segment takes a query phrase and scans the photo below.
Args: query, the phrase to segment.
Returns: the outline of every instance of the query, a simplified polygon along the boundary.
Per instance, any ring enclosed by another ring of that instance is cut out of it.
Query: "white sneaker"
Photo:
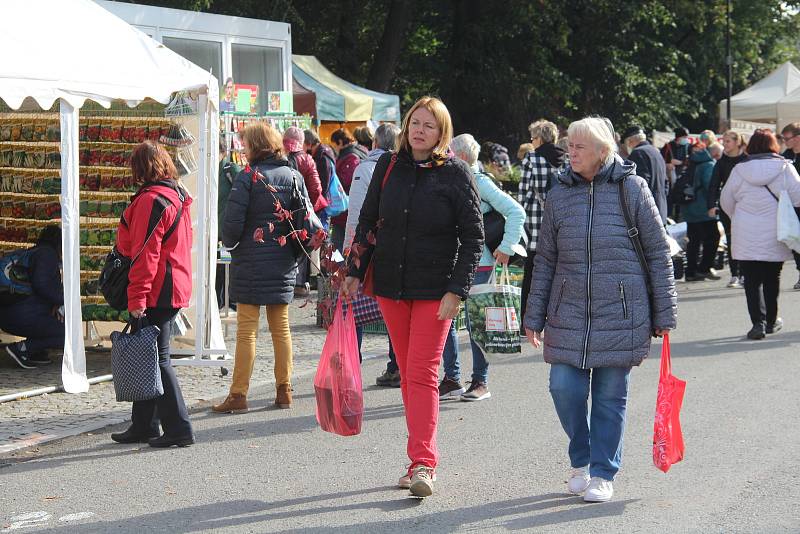
[[[589,465],[578,468],[573,468],[570,474],[570,478],[568,482],[568,491],[573,494],[582,494],[587,488],[590,482],[589,469]]]
[[[741,288],[742,286],[742,282],[739,277],[733,276],[727,285],[728,288]]]
[[[584,502],[605,502],[610,501],[613,495],[613,483],[600,477],[592,477],[585,492],[584,497]]]
[[[411,485],[411,478],[412,478],[411,474],[406,474],[401,476],[397,483],[398,488],[405,489],[410,489]],[[435,482],[437,478],[435,471],[432,477],[432,481]]]
[[[433,494],[432,488],[434,469],[428,467],[423,465],[419,465],[412,470],[410,491],[413,496],[418,497],[427,497]]]

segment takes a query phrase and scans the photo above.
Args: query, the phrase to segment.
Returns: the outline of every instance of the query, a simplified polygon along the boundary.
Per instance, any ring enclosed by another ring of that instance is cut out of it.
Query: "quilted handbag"
[[[376,299],[359,293],[359,295],[352,300],[353,312],[356,325],[359,326],[379,322],[383,320],[383,318]]]
[[[111,332],[112,350],[111,360],[114,386],[117,401],[130,402],[149,400],[161,396],[164,392],[158,360],[158,353],[157,340],[160,330],[157,326],[149,325],[144,326],[144,321],[140,317],[136,333],[129,333],[132,322],[128,323],[122,332]]]

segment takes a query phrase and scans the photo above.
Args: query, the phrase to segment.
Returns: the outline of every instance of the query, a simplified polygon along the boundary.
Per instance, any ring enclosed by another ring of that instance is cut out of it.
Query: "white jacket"
[[[776,154],[754,155],[735,166],[721,193],[720,206],[732,219],[732,255],[735,260],[752,261],[783,262],[792,258],[791,250],[777,240],[777,215],[778,201],[772,196],[779,197],[783,190],[788,190],[793,206],[800,206],[800,177],[791,162]]]
[[[355,169],[349,192],[348,215],[345,230],[344,243],[343,245],[345,249],[349,248],[355,235],[355,231],[357,227],[361,209],[378,160],[385,150],[381,149],[373,149],[368,155]]]

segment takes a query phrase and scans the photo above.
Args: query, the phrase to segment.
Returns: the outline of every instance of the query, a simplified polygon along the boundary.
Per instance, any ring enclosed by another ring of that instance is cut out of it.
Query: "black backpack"
[[[673,204],[680,205],[686,205],[690,204],[695,200],[696,192],[694,181],[695,170],[696,166],[691,162],[685,171],[675,182],[670,190],[669,198]]]

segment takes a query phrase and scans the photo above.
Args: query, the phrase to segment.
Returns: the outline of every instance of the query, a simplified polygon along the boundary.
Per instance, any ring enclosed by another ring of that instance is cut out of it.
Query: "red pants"
[[[411,469],[419,465],[435,468],[438,462],[438,451],[436,443],[436,434],[439,410],[438,371],[451,320],[439,321],[436,316],[441,302],[437,300],[395,300],[379,297],[378,301],[395,352],[401,378],[401,391],[405,411],[408,434],[407,453],[411,461]]]

